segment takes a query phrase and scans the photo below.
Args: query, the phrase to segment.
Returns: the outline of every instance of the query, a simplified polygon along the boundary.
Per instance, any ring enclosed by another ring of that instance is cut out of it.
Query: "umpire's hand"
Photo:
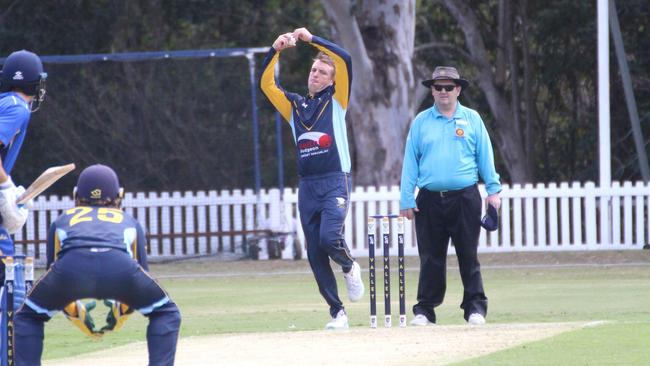
[[[400,216],[406,217],[408,220],[412,220],[417,212],[419,212],[419,210],[416,206],[415,208],[411,208],[400,210]]]

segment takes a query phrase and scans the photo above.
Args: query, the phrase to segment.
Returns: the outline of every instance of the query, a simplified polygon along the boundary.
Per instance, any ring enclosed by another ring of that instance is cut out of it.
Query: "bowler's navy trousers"
[[[344,238],[344,224],[349,206],[349,194],[351,187],[351,180],[349,174],[341,172],[335,172],[322,175],[301,178],[299,185],[299,205],[301,224],[306,238],[308,259],[313,272],[321,294],[329,305],[331,317],[335,317],[339,310],[343,309],[343,305],[338,295],[336,279],[330,264],[330,258],[342,268],[346,273],[351,270],[354,260],[351,256]]]

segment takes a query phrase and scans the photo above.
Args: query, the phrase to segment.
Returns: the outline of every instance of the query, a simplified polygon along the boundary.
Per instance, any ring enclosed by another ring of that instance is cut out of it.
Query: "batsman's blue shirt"
[[[346,51],[337,45],[317,36],[313,36],[310,44],[332,58],[335,64],[335,75],[334,84],[326,88],[313,96],[304,96],[284,90],[275,80],[274,69],[279,59],[280,53],[271,47],[263,63],[263,70],[260,80],[260,87],[262,91],[282,116],[290,125],[293,133],[298,159],[298,172],[301,177],[316,176],[332,172],[350,172],[351,164],[346,127],[345,116],[349,101],[352,76],[351,57]]]
[[[88,206],[76,206],[65,211],[51,226],[48,234],[47,251],[47,267],[64,254],[69,250],[77,248],[111,248],[121,250],[132,256],[147,271],[148,267],[146,256],[146,238],[143,229],[136,219],[126,212],[116,208]]]
[[[477,183],[480,175],[484,182],[489,195],[501,192],[500,176],[495,170],[492,146],[489,136],[480,115],[474,110],[463,106],[458,101],[454,116],[449,118],[440,113],[435,105],[417,115],[412,124],[406,142],[401,180],[400,196],[400,209],[416,208],[414,193],[415,187],[432,191],[442,191],[462,189]]]
[[[30,106],[17,94],[13,92],[7,92],[5,93],[0,93],[0,141],[3,145],[0,149],[0,156],[5,171],[9,176],[18,156],[25,137],[30,118]]]

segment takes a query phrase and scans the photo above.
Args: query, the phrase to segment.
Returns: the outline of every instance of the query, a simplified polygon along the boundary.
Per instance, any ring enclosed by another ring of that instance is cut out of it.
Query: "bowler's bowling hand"
[[[304,42],[311,42],[313,36],[307,29],[303,27],[304,28],[298,28],[294,30],[293,35],[293,36],[296,40],[300,40]]]
[[[290,33],[281,34],[275,41],[274,40],[273,47],[276,51],[280,51],[287,48],[294,47],[295,47],[296,43],[296,39],[294,38],[293,33],[288,32]]]

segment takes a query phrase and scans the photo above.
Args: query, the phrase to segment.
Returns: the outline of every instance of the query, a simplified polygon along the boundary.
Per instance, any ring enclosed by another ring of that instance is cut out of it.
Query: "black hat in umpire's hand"
[[[462,87],[462,89],[466,89],[470,83],[465,79],[460,77],[459,73],[455,67],[445,66],[437,66],[433,72],[431,79],[426,80],[422,81],[422,85],[428,88],[432,86],[435,80],[451,80]]]
[[[487,206],[487,211],[485,215],[481,221],[481,226],[488,231],[497,231],[499,224],[499,219],[498,214],[496,209],[493,205],[489,204]]]

